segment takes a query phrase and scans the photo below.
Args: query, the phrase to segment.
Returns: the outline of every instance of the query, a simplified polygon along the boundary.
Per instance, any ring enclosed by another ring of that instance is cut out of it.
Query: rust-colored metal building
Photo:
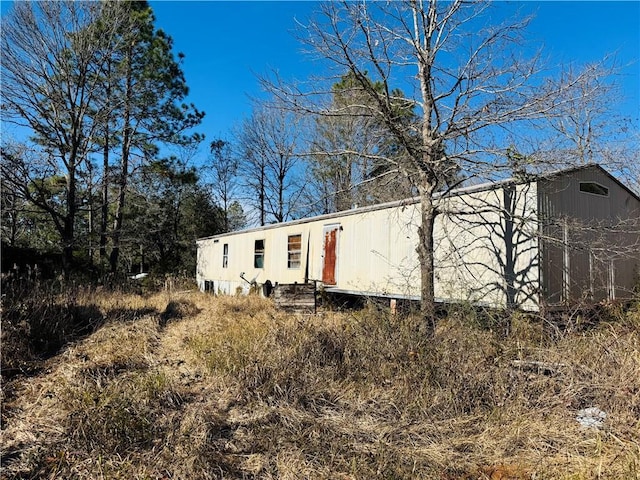
[[[434,233],[435,267],[435,296],[440,302],[461,302],[534,311],[546,307],[631,298],[640,273],[640,197],[598,165],[587,165],[525,179],[513,179],[458,189],[437,197],[438,211]],[[419,221],[418,199],[410,199],[199,239],[196,278],[201,289],[226,294],[249,291],[250,284],[271,285],[315,282],[328,292],[380,297],[420,299],[420,268],[416,250]]]

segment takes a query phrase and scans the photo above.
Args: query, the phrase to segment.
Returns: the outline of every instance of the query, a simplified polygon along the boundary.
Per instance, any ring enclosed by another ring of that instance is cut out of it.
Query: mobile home
[[[637,284],[640,265],[640,197],[598,165],[588,165],[528,179],[512,179],[454,190],[437,197],[438,211],[434,232],[435,296],[439,302],[463,302],[536,311],[539,307],[630,298]],[[420,212],[418,199],[409,199],[198,239],[197,278],[200,289],[226,294],[248,291],[251,285],[266,286],[265,293],[277,285],[314,282],[328,292],[359,295],[420,300],[420,268],[416,251]]]

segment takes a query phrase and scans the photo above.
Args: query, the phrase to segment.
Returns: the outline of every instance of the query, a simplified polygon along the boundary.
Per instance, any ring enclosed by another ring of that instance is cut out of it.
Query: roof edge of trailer
[[[595,167],[631,194],[634,198],[640,202],[640,197],[600,165],[596,163],[589,163],[583,165],[536,174],[532,174],[522,178],[512,177],[496,181],[477,184],[453,189],[448,191],[435,193],[434,198],[448,197],[496,189],[506,185],[531,183],[556,177]],[[247,233],[263,231],[271,229],[308,223],[314,221],[329,220],[389,208],[413,205],[420,202],[420,197],[409,198],[336,212],[277,223],[213,235],[196,239],[196,243],[203,241]]]
[[[262,231],[277,228],[307,223],[315,221],[329,220],[335,218],[339,218],[354,215],[371,211],[375,211],[398,206],[411,205],[420,201],[418,197],[411,198],[362,207],[353,208],[353,209],[336,212],[277,223],[224,233],[214,235],[197,239],[196,242],[247,233]]]

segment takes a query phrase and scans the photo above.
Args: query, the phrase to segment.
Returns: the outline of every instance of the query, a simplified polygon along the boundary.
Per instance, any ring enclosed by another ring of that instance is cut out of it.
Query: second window
[[[264,238],[260,240],[255,240],[254,261],[254,268],[264,268],[265,241]]]
[[[296,269],[300,268],[301,264],[301,235],[292,235],[288,236],[288,268],[292,269]]]

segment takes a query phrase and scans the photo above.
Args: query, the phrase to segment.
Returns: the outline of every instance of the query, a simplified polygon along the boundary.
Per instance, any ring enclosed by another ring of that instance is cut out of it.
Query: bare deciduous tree
[[[232,204],[235,199],[236,190],[238,185],[237,177],[238,173],[238,161],[234,156],[229,142],[219,139],[210,142],[211,163],[210,167],[212,174],[212,188],[215,194],[216,199],[220,204],[223,211],[223,227],[225,232],[231,231],[230,210]]]
[[[394,164],[415,186],[420,197],[421,214],[417,248],[421,270],[421,313],[431,328],[435,327],[434,288],[434,222],[439,210],[437,191],[460,170],[466,177],[500,176],[500,169],[510,169],[500,154],[502,140],[523,124],[552,115],[560,105],[581,93],[574,87],[582,81],[583,73],[564,81],[546,82],[541,79],[537,56],[522,58],[522,34],[529,19],[494,24],[491,18],[491,5],[487,2],[406,0],[394,2],[329,2],[323,5],[318,19],[305,26],[306,43],[313,51],[339,69],[350,74],[370,100],[359,106],[385,125],[404,154],[393,159]],[[306,90],[274,81],[267,83],[276,96],[293,110],[328,116],[348,115],[328,102],[329,88]],[[417,121],[409,123],[400,120],[394,106],[400,99],[394,97],[393,85],[398,85],[398,79],[410,81],[412,89],[403,87],[415,106]],[[381,82],[382,88],[374,88],[369,78],[375,83]],[[392,161],[381,154],[380,161]]]
[[[640,165],[637,160],[640,149],[640,135],[632,120],[616,113],[616,109],[625,102],[618,84],[615,80],[620,71],[613,61],[606,58],[602,62],[587,65],[584,72],[576,72],[572,66],[562,72],[557,82],[558,87],[563,84],[570,84],[574,86],[559,103],[557,114],[544,119],[543,126],[548,126],[543,133],[532,140],[536,145],[532,150],[532,154],[535,158],[535,164],[554,168],[559,168],[590,163],[599,163],[618,175],[640,193]]]
[[[297,152],[300,135],[299,120],[295,114],[276,106],[255,105],[251,118],[245,120],[238,135],[238,146],[241,158],[241,171],[249,201],[259,213],[259,224],[264,225],[269,221],[282,222],[292,219],[296,212],[302,191],[298,176],[297,167],[300,159]]]

